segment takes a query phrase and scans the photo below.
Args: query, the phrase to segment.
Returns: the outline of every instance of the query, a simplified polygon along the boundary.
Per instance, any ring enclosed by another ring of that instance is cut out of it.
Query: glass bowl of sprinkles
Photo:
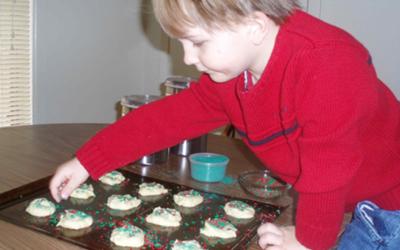
[[[266,199],[271,199],[276,198],[282,196],[285,192],[291,188],[291,185],[285,182],[268,171],[264,170],[265,171],[250,171],[244,172],[240,174],[238,180],[240,185],[244,190],[246,192],[256,197]]]

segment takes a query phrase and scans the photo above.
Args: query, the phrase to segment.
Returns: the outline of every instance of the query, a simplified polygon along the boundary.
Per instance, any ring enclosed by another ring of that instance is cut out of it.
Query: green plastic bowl
[[[197,153],[189,156],[189,159],[191,167],[191,175],[193,179],[203,182],[218,182],[222,180],[225,175],[226,169],[229,159],[227,156],[221,154],[211,153]]]

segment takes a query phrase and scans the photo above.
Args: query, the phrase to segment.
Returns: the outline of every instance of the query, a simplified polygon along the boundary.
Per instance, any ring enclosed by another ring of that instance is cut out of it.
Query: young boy
[[[327,249],[335,244],[345,211],[352,211],[359,201],[369,199],[384,209],[395,210],[400,208],[400,105],[392,93],[377,77],[368,51],[350,35],[299,10],[295,0],[244,0],[230,1],[208,0],[153,0],[155,13],[163,29],[183,44],[185,64],[193,65],[203,73],[198,84],[193,84],[191,88],[135,110],[100,132],[78,150],[76,157],[58,168],[50,184],[51,193],[56,200],[66,199],[73,190],[90,176],[95,179],[107,172],[123,166],[145,155],[176,144],[183,139],[193,138],[225,124],[232,123],[248,146],[270,170],[292,185],[299,195],[297,206],[295,227],[278,227],[268,223],[261,226],[258,231],[260,237],[259,244],[263,249],[268,246],[277,249]]]

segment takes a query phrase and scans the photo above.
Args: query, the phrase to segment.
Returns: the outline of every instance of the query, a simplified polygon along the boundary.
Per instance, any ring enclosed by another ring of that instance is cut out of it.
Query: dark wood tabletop
[[[89,138],[106,125],[102,124],[51,124],[47,125],[40,125],[0,128],[0,194],[44,177],[51,175],[59,164],[73,157],[75,151]],[[147,176],[192,187],[201,190],[218,193],[235,197],[250,199],[282,206],[289,206],[275,222],[279,225],[293,225],[293,191],[281,198],[269,201],[255,199],[244,193],[237,181],[238,175],[244,171],[264,169],[263,165],[247,148],[240,140],[216,135],[208,135],[208,152],[221,153],[226,155],[231,159],[227,171],[227,176],[232,177],[233,183],[217,183],[207,184],[193,180],[190,176],[188,158],[171,155],[165,164],[146,167],[134,164],[126,166],[125,169]],[[40,233],[13,225],[4,221],[0,220],[0,230],[2,237],[0,237],[0,249],[81,249],[74,245]],[[260,249],[255,240],[250,244],[249,249]]]

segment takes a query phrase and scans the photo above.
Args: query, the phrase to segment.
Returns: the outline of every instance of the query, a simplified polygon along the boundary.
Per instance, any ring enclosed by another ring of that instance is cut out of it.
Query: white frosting
[[[84,183],[77,188],[71,193],[70,197],[80,199],[88,199],[92,197],[95,197],[93,185]]]
[[[168,192],[168,191],[164,186],[160,184],[155,182],[150,182],[152,183],[143,183],[139,185],[139,189],[138,193],[142,196],[151,196],[164,194]]]
[[[186,241],[175,240],[171,248],[171,250],[204,250],[204,248],[202,248],[198,241],[194,240],[184,240]]]
[[[56,210],[54,203],[45,198],[38,198],[31,201],[26,209],[26,212],[34,216],[39,217],[44,217],[49,216],[55,212]]]
[[[140,247],[144,245],[144,234],[143,230],[138,227],[134,226],[130,224],[128,224],[121,227],[116,228],[112,231],[110,239],[111,243],[112,242],[118,246],[125,247]]]
[[[58,226],[65,228],[78,230],[79,229],[86,228],[92,225],[93,221],[93,218],[89,215],[81,211],[72,209],[67,209],[69,210],[65,210],[63,214],[61,214],[60,219],[57,225]]]
[[[107,206],[112,209],[121,210],[130,210],[130,209],[138,207],[141,203],[141,200],[128,194],[124,194],[126,195],[111,195],[107,200]]]
[[[224,210],[226,214],[235,218],[242,219],[249,219],[254,217],[255,213],[255,209],[247,204],[247,203],[237,200],[233,200],[225,204],[224,209]]]
[[[232,224],[225,220],[219,219],[207,219],[205,222],[204,227],[200,229],[200,233],[206,236],[210,237],[214,237],[226,239],[231,238],[236,238],[237,234],[236,235],[237,230]]]
[[[182,218],[180,214],[177,210],[169,208],[166,208],[156,207],[151,214],[147,215],[146,218],[146,222],[158,225],[165,227],[176,227],[180,226],[180,222]]]
[[[183,191],[178,193],[173,196],[174,201],[177,205],[185,207],[194,207],[202,203],[204,199],[203,198],[199,192],[194,190],[186,190],[188,191]]]
[[[100,177],[99,180],[103,183],[107,185],[116,185],[122,183],[125,179],[125,177],[120,172],[116,171],[112,171]]]

